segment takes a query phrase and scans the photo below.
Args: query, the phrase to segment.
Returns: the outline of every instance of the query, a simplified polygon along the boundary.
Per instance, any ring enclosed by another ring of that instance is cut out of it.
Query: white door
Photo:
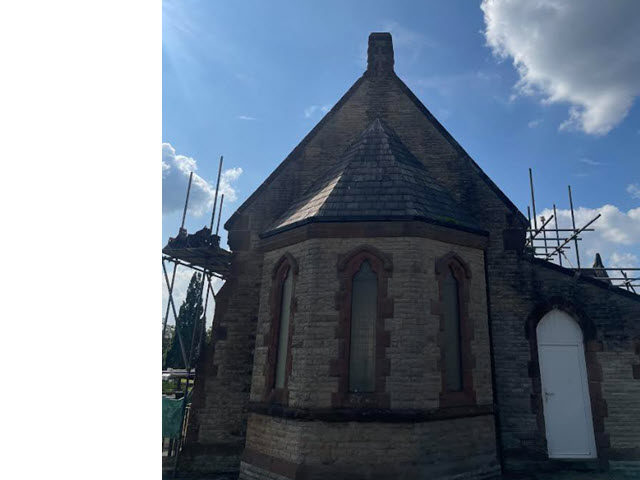
[[[567,314],[558,310],[553,310],[544,316],[537,326],[537,339],[547,443],[549,458],[596,458],[597,454],[594,437],[582,332],[578,324]]]

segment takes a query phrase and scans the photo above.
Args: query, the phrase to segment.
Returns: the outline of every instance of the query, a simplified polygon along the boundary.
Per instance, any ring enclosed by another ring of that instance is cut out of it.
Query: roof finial
[[[592,268],[605,268],[603,264],[602,259],[600,255],[600,253],[596,253],[595,260]]]
[[[368,42],[368,66],[367,71],[375,75],[381,75],[393,72],[394,62],[394,57],[391,33],[385,32],[381,33],[375,32],[370,34]]]

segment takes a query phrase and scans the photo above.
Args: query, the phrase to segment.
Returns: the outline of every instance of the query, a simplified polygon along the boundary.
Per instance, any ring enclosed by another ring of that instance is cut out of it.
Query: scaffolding
[[[216,294],[211,283],[213,278],[226,279],[229,273],[232,253],[220,247],[219,226],[225,194],[220,195],[220,203],[218,211],[218,199],[223,161],[222,155],[220,159],[210,225],[191,235],[184,228],[194,172],[190,172],[181,224],[178,235],[169,239],[168,243],[162,250],[162,262],[163,274],[168,293],[168,300],[165,315],[163,319],[163,340],[166,333],[166,326],[171,312],[176,326],[175,331],[184,365],[186,381],[183,394],[181,432],[174,450],[175,454],[173,470],[174,478],[177,470],[179,455],[186,431],[185,418],[186,417],[188,392],[192,375],[191,371],[200,353],[206,327],[206,318],[209,298],[216,299]],[[200,298],[204,297],[204,307],[201,317],[196,319],[191,339],[183,339],[180,331],[173,293],[177,269],[180,265],[202,274]],[[169,278],[166,264],[173,264],[173,270]],[[217,222],[215,234],[212,233],[217,212]]]
[[[557,261],[561,267],[564,262],[579,275],[584,275],[592,277],[619,288],[623,288],[637,294],[635,287],[640,287],[640,276],[633,277],[638,274],[632,272],[640,272],[640,268],[630,267],[604,267],[600,255],[596,253],[596,258],[592,267],[584,268],[581,263],[579,242],[582,242],[582,233],[596,231],[592,226],[601,216],[600,213],[581,226],[576,225],[571,186],[568,186],[568,192],[571,220],[571,228],[559,228],[556,204],[553,204],[553,213],[547,217],[540,216],[540,226],[538,226],[532,169],[529,167],[529,179],[531,198],[531,206],[527,206],[527,214],[529,222],[529,226],[526,231],[526,236],[524,248],[525,252],[534,257],[548,261]],[[575,267],[567,253],[572,248],[575,252]],[[553,228],[549,227],[552,220],[554,221]],[[609,276],[609,271],[613,274],[618,276]]]

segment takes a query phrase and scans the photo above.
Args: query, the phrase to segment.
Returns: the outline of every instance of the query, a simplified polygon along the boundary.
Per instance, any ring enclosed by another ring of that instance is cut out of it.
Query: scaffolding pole
[[[536,210],[535,201],[534,190],[533,181],[532,170],[533,169],[529,168],[530,190],[531,188],[532,209],[534,224],[535,229],[537,230]]]
[[[599,213],[596,217],[589,222],[582,228],[577,230],[575,233],[565,240],[563,244],[555,249],[554,252],[559,250],[572,240],[575,240],[578,235],[583,231],[583,229],[590,225],[602,216]],[[548,260],[551,256],[553,253],[552,251],[552,254],[548,254],[546,258],[544,259]],[[577,250],[578,246],[577,240],[575,242],[576,248]],[[578,253],[577,255],[578,259],[579,259]],[[580,267],[578,267],[578,270],[580,270]]]
[[[555,223],[556,243],[559,248],[560,245],[560,239],[558,227],[557,217],[556,206],[554,202],[553,206],[553,210],[554,214],[553,214],[555,221]],[[560,266],[562,266],[562,255],[561,253],[558,257]]]
[[[572,225],[575,231],[575,221],[573,204],[572,197],[571,187],[569,184],[568,189],[569,197],[571,213]],[[579,253],[577,238],[575,240],[576,257],[578,270],[582,269],[581,268]],[[599,214],[598,217],[600,216]]]
[[[206,328],[206,319],[210,293],[215,303],[216,295],[211,284],[211,277],[224,278],[222,273],[211,270],[225,267],[229,252],[224,251],[224,256],[219,246],[207,241],[207,249],[213,249],[213,255],[222,255],[221,259],[211,261],[210,253],[206,250],[203,257],[189,255],[194,249],[187,247],[174,247],[178,250],[168,250],[172,255],[163,255],[163,271],[169,294],[168,304],[163,327],[163,339],[167,321],[169,308],[173,312],[176,325],[175,329],[187,375],[187,379],[185,383],[181,408],[181,422],[180,433],[175,444],[175,456],[173,468],[173,477],[176,476],[185,427],[185,416],[190,385],[191,370],[196,359],[199,354],[202,341],[202,333]],[[185,347],[185,343],[180,332],[175,304],[173,297],[174,290],[175,272],[178,265],[186,266],[201,274],[200,297],[201,303],[206,283],[206,292],[202,314],[196,318],[193,329],[188,354]],[[209,235],[215,239],[211,234],[216,215],[218,195],[220,186],[223,157],[221,155],[219,163],[215,194],[209,230]],[[193,174],[193,171],[190,175],[182,221],[179,234],[183,234]],[[174,272],[170,283],[168,276],[165,261],[174,262]],[[216,232],[216,238],[218,234],[224,196],[222,194]],[[190,263],[179,259],[180,255],[196,262],[205,259],[202,265]]]
[[[193,176],[193,172],[190,172],[189,180],[183,213],[180,230],[184,228],[189,199]],[[178,264],[176,263],[174,266],[170,285],[168,283],[169,296],[171,296],[173,289]],[[169,312],[169,305],[168,303],[163,324],[163,342],[165,336],[166,328]]]

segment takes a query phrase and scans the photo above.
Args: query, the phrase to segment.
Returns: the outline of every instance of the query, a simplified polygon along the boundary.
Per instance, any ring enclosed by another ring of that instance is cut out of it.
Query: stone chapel
[[[640,297],[594,277],[532,257],[523,249],[528,220],[394,72],[394,53],[390,33],[372,33],[369,38],[367,70],[225,224],[232,253],[231,273],[217,296],[212,340],[199,360],[181,471],[193,473],[239,472],[240,479],[490,479],[506,472],[548,471],[562,469],[640,472]]]

